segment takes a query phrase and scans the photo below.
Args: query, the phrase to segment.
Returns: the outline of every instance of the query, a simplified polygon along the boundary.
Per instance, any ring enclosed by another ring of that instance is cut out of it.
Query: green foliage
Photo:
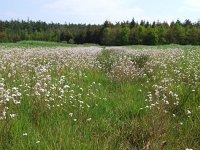
[[[159,41],[158,36],[155,30],[149,30],[149,32],[148,30],[144,39],[144,44],[147,45],[157,45],[158,43],[158,39]]]
[[[134,19],[130,22],[117,22],[115,25],[108,21],[105,21],[103,25],[69,24],[60,24],[52,23],[48,24],[44,22],[40,21],[17,21],[13,20],[9,21],[0,21],[0,42],[17,42],[23,40],[49,41],[57,42],[68,41],[73,38],[75,44],[91,43],[111,46],[112,45],[139,45],[151,45],[174,44],[172,43],[186,45],[186,44],[199,45],[200,43],[200,23],[192,23],[189,19],[182,23],[178,20],[169,24],[165,22],[161,23],[159,21],[157,22],[150,23],[143,20],[138,24]]]
[[[126,26],[122,28],[121,31],[119,35],[120,41],[120,45],[128,45],[129,44],[129,40],[130,28]]]
[[[115,34],[111,28],[109,27],[105,27],[107,28],[104,28],[102,32],[101,43],[103,45],[113,45],[113,41],[115,40]]]
[[[145,28],[141,26],[136,26],[136,27],[131,29],[130,34],[129,40],[131,45],[138,45],[145,44],[143,42],[145,34]]]

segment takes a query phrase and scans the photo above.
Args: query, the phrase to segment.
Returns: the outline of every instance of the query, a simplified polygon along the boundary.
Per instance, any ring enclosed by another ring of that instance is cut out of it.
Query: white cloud
[[[180,12],[187,12],[185,11],[194,12],[200,12],[200,0],[186,0],[182,3],[184,4],[177,10]]]
[[[101,23],[107,19],[111,21],[116,22],[115,21],[130,20],[134,17],[138,17],[142,15],[143,14],[143,10],[136,6],[131,6],[134,2],[134,0],[130,3],[129,1],[123,0],[125,1],[119,0],[54,0],[53,2],[45,5],[44,8],[47,11],[52,11],[57,14],[59,15],[63,15],[63,17],[72,17],[73,15],[73,19],[76,18],[80,18],[80,21],[91,22],[96,22]]]

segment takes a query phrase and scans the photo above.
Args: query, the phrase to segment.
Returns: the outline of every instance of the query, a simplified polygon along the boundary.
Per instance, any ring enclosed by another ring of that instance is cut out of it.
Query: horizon
[[[43,22],[47,24],[54,24],[67,25],[72,24],[77,25],[81,24],[79,25],[102,25],[107,21],[113,24],[114,25],[118,24],[116,23],[121,23],[126,22],[131,23],[132,20],[126,20],[113,22],[109,20],[106,20],[102,23],[94,24],[96,23],[91,24],[93,23],[80,23],[66,22],[62,23],[58,22],[52,22],[54,21],[49,22],[41,20],[34,20],[27,18],[26,20],[24,19],[14,19],[4,20],[0,19],[0,21],[4,21],[2,22],[6,21],[10,22],[12,21],[16,21],[23,22],[21,21],[27,22],[31,22],[29,21],[36,22]],[[139,20],[135,20],[135,18],[131,18],[134,19],[135,22],[139,24],[142,22],[140,21],[144,21],[146,24],[147,22],[152,25],[154,23],[152,22],[159,23],[167,23],[169,26],[172,22],[176,23],[176,21],[180,21],[181,23],[185,23],[186,20],[187,20],[191,21],[192,22],[190,23],[195,24],[200,22],[200,19],[199,19],[196,21],[192,21],[189,19],[182,20],[184,21],[182,21],[178,19],[174,20],[171,21],[171,22],[156,20],[152,21],[144,20],[137,21]]]
[[[117,0],[103,0],[99,1],[95,0],[76,0],[72,1],[66,0],[29,0],[29,2],[22,0],[14,1],[8,0],[4,1],[0,7],[0,20],[6,21],[15,20],[21,20],[42,21],[48,23],[55,23],[66,24],[70,23],[75,24],[103,24],[107,20],[113,23],[126,21],[130,21],[134,18],[138,23],[142,20],[152,23],[153,21],[157,22],[157,21],[170,23],[173,21],[179,20],[183,22],[187,19],[194,23],[200,20],[200,0],[179,0],[175,1],[169,0],[162,0],[164,1],[154,0],[150,2],[143,0],[123,0],[125,1]]]

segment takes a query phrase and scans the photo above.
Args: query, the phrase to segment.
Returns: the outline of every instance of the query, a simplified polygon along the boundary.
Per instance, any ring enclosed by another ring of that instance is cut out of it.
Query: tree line
[[[149,45],[174,44],[179,44],[183,45],[187,44],[196,45],[200,45],[200,21],[193,23],[188,19],[183,22],[178,20],[169,24],[166,22],[158,22],[160,21],[150,23],[143,20],[139,23],[132,19],[132,21],[118,22],[114,24],[106,20],[103,25],[77,24],[70,24],[48,23],[41,21],[32,21],[28,20],[26,21],[22,20],[0,21],[0,42],[15,42],[23,40],[32,40],[47,41],[64,42],[80,44],[87,43],[93,43],[103,45]]]

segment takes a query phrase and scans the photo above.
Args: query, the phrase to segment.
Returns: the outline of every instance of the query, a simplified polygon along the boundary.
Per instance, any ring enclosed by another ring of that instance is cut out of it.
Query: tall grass
[[[74,149],[79,150],[87,149],[153,149],[157,150],[164,149],[199,149],[200,141],[199,135],[200,131],[200,92],[200,76],[200,49],[192,50],[173,49],[169,48],[164,50],[149,48],[151,49],[134,49],[120,48],[120,50],[110,48],[102,49],[97,47],[79,48],[44,48],[31,48],[23,49],[19,48],[9,49],[0,49],[0,145],[0,149]]]

